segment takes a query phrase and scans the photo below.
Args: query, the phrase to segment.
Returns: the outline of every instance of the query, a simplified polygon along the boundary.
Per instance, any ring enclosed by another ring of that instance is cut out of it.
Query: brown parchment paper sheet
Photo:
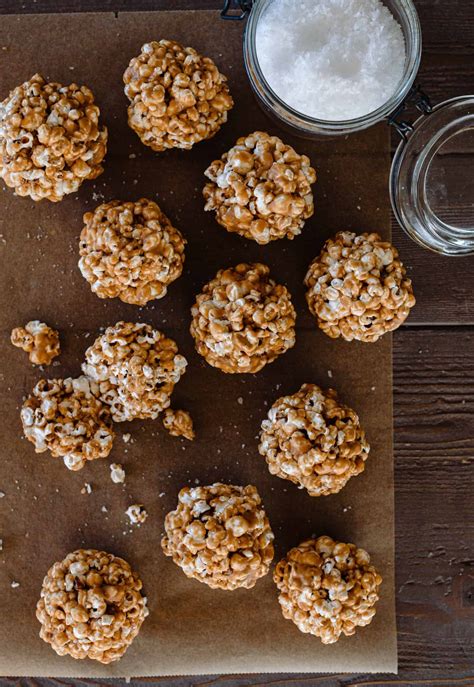
[[[346,672],[397,671],[394,603],[394,539],[392,421],[391,337],[369,346],[332,340],[318,332],[304,302],[303,280],[307,266],[327,236],[339,229],[376,230],[389,237],[388,135],[385,127],[333,141],[309,142],[286,135],[262,113],[253,98],[243,69],[240,23],[222,22],[214,11],[146,13],[9,16],[0,17],[0,98],[37,71],[54,81],[86,83],[93,89],[109,129],[110,143],[104,173],[96,182],[85,183],[79,194],[58,204],[16,198],[10,190],[0,190],[1,429],[0,490],[0,535],[4,543],[0,558],[0,672],[4,675],[55,676],[140,676],[248,672]],[[292,546],[313,535],[326,534],[367,547],[385,580],[374,623],[329,647],[302,633],[281,615],[271,573],[251,591],[218,592],[187,578],[160,550],[164,514],[176,505],[178,488],[198,481],[203,484],[219,481],[258,485],[276,536],[276,561]],[[101,329],[121,319],[149,322],[175,338],[189,362],[188,371],[175,390],[173,405],[191,410],[198,436],[194,444],[167,435],[159,420],[117,425],[117,438],[110,460],[97,460],[79,472],[69,472],[60,460],[36,453],[22,435],[18,408],[39,377],[78,375],[84,351]],[[77,547],[96,547],[125,557],[142,576],[151,612],[137,639],[120,662],[105,667],[95,662],[60,658],[39,639],[35,608],[43,577],[50,565]],[[225,232],[203,208],[201,192],[204,168],[240,136],[260,128],[278,134],[309,155],[320,176],[315,189],[316,211],[300,238],[261,247]],[[121,73],[146,40],[172,37],[213,57],[228,76],[236,104],[228,123],[212,141],[200,144],[191,152],[152,153],[127,126]],[[198,290],[219,268],[255,259],[268,263],[275,278],[289,286],[298,312],[297,347],[255,376],[231,376],[213,369],[196,355],[188,329],[190,307]],[[141,309],[94,296],[77,268],[78,242],[83,212],[111,198],[136,199],[142,195],[156,200],[188,239],[185,273],[164,298]],[[271,476],[257,450],[256,434],[269,405],[281,394],[295,392],[304,381],[336,386],[344,400],[359,412],[372,447],[366,471],[336,496],[313,498],[286,481]],[[58,363],[42,372],[29,364],[26,354],[9,344],[10,329],[36,317],[60,329],[63,352]],[[124,510],[134,502],[144,503],[150,517],[140,529],[129,530]],[[127,474],[125,487],[110,481],[109,462],[123,462]],[[85,481],[92,485],[92,494],[80,494]],[[123,443],[122,433],[131,433],[131,442]]]

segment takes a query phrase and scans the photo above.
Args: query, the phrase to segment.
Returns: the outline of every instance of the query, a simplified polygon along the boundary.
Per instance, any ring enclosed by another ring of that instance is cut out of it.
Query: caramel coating
[[[306,296],[309,308],[323,332],[333,338],[343,337],[347,341],[375,342],[385,333],[396,329],[405,321],[416,302],[413,292],[411,280],[406,276],[406,270],[398,256],[398,252],[389,242],[383,241],[377,233],[357,234],[349,232],[340,232],[326,242],[320,254],[310,265],[304,282],[308,288]]]
[[[240,264],[235,267],[219,271],[214,279],[209,282],[198,296],[192,310],[191,333],[195,340],[196,350],[212,365],[227,373],[255,373],[294,346],[296,314],[288,290],[270,279],[268,266],[257,264]]]
[[[30,362],[35,365],[50,365],[53,359],[60,354],[60,344],[58,331],[37,320],[33,320],[28,322],[24,327],[18,327],[12,330],[11,335],[11,343],[15,346],[21,348],[28,353]]]
[[[100,111],[89,88],[72,84],[65,86],[55,82],[47,83],[40,74],[35,74],[30,80],[15,88],[0,105],[0,175],[8,186],[14,189],[17,195],[31,197],[35,202],[45,198],[54,202],[59,201],[66,195],[77,191],[84,180],[97,178],[103,171],[102,162],[106,153],[107,129],[99,123]]]
[[[75,471],[84,467],[86,462],[108,456],[111,450],[115,435],[109,410],[97,397],[99,390],[97,384],[83,376],[76,379],[65,379],[41,380],[37,383],[32,392],[23,405],[21,412],[21,418],[25,437],[35,445],[35,450],[38,454],[49,450],[53,457],[62,457],[67,468]]]
[[[204,186],[203,194],[206,201],[205,210],[215,211],[217,221],[230,232],[235,232],[260,244],[283,238],[293,239],[300,234],[306,220],[313,215],[314,207],[311,186],[316,180],[316,172],[310,165],[310,159],[304,155],[300,156],[291,146],[284,144],[280,138],[258,131],[244,137],[239,138],[235,146],[208,167],[205,174],[211,181]]]
[[[84,373],[99,385],[100,399],[109,407],[114,421],[119,422],[138,418],[147,419],[155,419],[170,403],[170,397],[176,384],[185,371],[188,361],[178,351],[176,343],[147,324],[119,322],[115,325],[107,328],[103,335],[97,338],[93,345],[87,349],[85,356],[86,360],[82,367]]]
[[[332,389],[325,391],[313,384],[305,384],[295,394],[279,398],[273,405],[262,425],[260,436],[259,453],[266,458],[270,473],[306,488],[311,497],[338,493],[347,483],[350,478],[363,472],[370,448],[356,413],[338,400],[337,392]]]
[[[170,40],[162,40],[143,44],[140,55],[131,60],[124,74],[125,92],[131,104],[128,108],[128,123],[144,144],[159,152],[169,148],[191,149],[194,144],[214,136],[227,119],[227,113],[233,106],[226,79],[211,59],[201,55],[195,50]]]
[[[139,632],[141,626],[148,613],[146,598],[142,594],[142,582],[126,561],[109,553],[101,551],[80,549],[68,554],[65,559],[54,564],[49,570],[43,581],[41,596],[36,608],[36,616],[41,624],[40,637],[51,646],[59,656],[69,655],[76,659],[94,659],[106,665],[121,658]]]
[[[378,593],[383,578],[370,563],[370,557],[368,553],[352,544],[337,542],[326,536],[311,539],[290,550],[287,554],[276,566],[274,573],[274,579],[279,591],[279,601],[284,617],[293,621],[301,632],[310,633],[320,638],[323,644],[335,643],[341,635],[350,636],[355,633],[356,628],[370,624],[376,612],[375,605],[379,598]]]
[[[162,418],[163,425],[170,435],[178,437],[182,436],[190,441],[194,440],[195,436],[193,425],[193,421],[189,412],[182,410],[176,410],[168,407],[164,412]]]
[[[85,213],[84,218],[85,225],[81,234],[79,267],[84,278],[91,284],[92,290],[101,298],[118,298],[127,303],[142,306],[151,300],[166,296],[168,285],[178,278],[183,271],[185,241],[180,232],[173,227],[169,219],[153,201],[142,198],[135,202],[124,202],[116,200],[100,205],[92,212]]]
[[[209,486],[185,487],[179,493],[177,508],[165,516],[165,536],[162,541],[162,549],[189,577],[205,583],[212,588],[230,590],[253,587],[259,578],[267,574],[274,554],[273,544],[274,536],[255,486],[243,487],[217,483]]]

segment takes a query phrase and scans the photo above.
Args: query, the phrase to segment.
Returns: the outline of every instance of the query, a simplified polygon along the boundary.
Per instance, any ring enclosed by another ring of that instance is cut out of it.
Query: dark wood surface
[[[397,602],[399,653],[399,676],[307,675],[270,675],[181,677],[136,681],[142,684],[154,684],[169,687],[235,687],[254,686],[381,687],[385,685],[443,687],[474,687],[474,302],[474,258],[452,259],[442,258],[421,249],[408,240],[393,219],[393,238],[410,270],[416,289],[418,304],[409,323],[394,335],[394,357],[396,496]],[[415,0],[423,27],[424,54],[419,81],[435,102],[474,91],[474,0]],[[220,0],[22,0],[0,0],[0,13],[68,11],[116,11],[162,9],[219,8]],[[15,685],[66,685],[71,681],[15,679],[0,679],[0,687]],[[453,204],[450,210],[454,215],[463,209]],[[96,684],[90,681],[76,681],[77,685]],[[115,684],[121,681],[104,681],[99,684]]]

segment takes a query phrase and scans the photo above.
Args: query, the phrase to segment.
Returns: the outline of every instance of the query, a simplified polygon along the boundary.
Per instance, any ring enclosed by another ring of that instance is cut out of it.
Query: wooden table
[[[418,247],[407,238],[393,218],[393,239],[408,266],[416,288],[418,303],[408,323],[395,334],[394,347],[397,591],[399,658],[399,676],[363,676],[341,675],[323,676],[293,675],[211,676],[168,678],[141,681],[169,687],[238,687],[264,685],[286,687],[303,685],[323,687],[379,687],[390,684],[408,687],[419,685],[438,687],[474,686],[474,429],[474,258],[452,259],[439,257]],[[418,80],[434,102],[474,92],[474,0],[415,0],[423,28],[424,55]],[[115,11],[163,9],[220,8],[221,0],[32,0],[0,0],[0,13],[79,11]],[[16,684],[60,685],[65,681],[0,679],[0,687]],[[462,208],[453,206],[450,210],[453,216]]]

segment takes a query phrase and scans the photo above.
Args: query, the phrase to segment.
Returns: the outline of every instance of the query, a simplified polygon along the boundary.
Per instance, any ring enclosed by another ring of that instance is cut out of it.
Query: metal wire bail
[[[398,117],[404,112],[408,105],[414,105],[416,109],[425,115],[427,115],[431,113],[433,109],[429,96],[421,90],[420,85],[414,85],[409,92],[406,98],[387,120],[389,125],[394,127],[401,137],[406,141],[408,138],[409,134],[413,132],[413,125],[405,120],[398,120]]]
[[[225,0],[223,8],[220,14],[221,18],[227,20],[235,20],[240,21],[246,18],[246,16],[250,13],[253,4],[253,0]]]

